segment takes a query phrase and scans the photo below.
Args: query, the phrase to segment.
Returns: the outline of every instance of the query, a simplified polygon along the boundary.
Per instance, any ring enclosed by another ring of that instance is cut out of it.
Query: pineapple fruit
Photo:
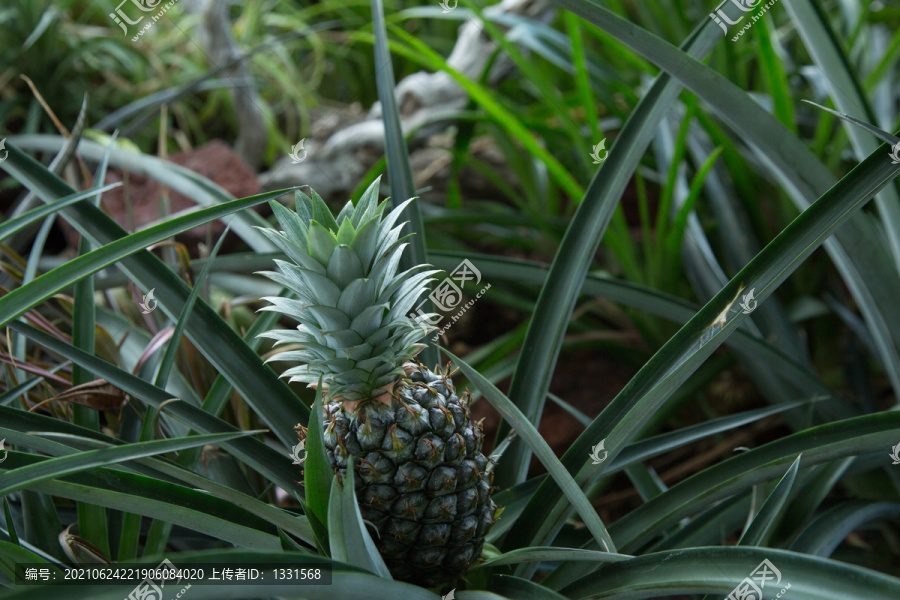
[[[300,324],[296,329],[270,331],[265,336],[296,347],[272,358],[302,363],[283,372],[291,380],[315,385],[321,379],[326,392],[322,418],[327,456],[339,477],[345,475],[350,457],[354,459],[357,496],[363,518],[374,528],[373,538],[394,578],[430,587],[450,582],[480,559],[485,535],[494,522],[496,506],[491,498],[492,474],[487,471],[488,459],[482,453],[482,425],[470,422],[469,395],[457,396],[448,370],[434,372],[412,360],[424,346],[418,342],[434,328],[425,321],[406,317],[436,272],[419,267],[398,273],[399,260],[406,245],[400,234],[404,225],[394,226],[405,204],[384,215],[386,201],[379,204],[377,180],[355,206],[349,201],[335,219],[324,201],[312,191],[312,198],[297,192],[296,213],[276,203],[271,204],[283,231],[262,230],[291,260],[275,260],[280,272],[264,273],[292,291],[298,299],[266,298],[272,305],[264,308],[295,318]]]

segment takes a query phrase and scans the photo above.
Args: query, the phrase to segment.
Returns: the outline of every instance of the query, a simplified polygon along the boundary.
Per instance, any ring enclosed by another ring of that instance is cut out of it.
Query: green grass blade
[[[95,341],[96,313],[94,295],[95,289],[93,276],[87,276],[76,282],[73,297],[72,341],[76,347],[90,354],[95,353]],[[94,506],[88,503],[79,503],[77,507],[79,535],[98,548],[103,556],[111,557],[107,514],[104,508]],[[100,413],[84,406],[76,405],[73,408],[73,420],[76,424],[96,430],[100,430]],[[110,151],[115,140],[115,134],[103,159],[96,170],[93,187],[98,192],[90,201],[95,206],[99,206],[102,193],[99,189],[105,181]],[[73,365],[72,385],[83,385],[93,380],[93,376],[78,365]],[[79,242],[78,255],[83,256],[91,251],[91,243],[83,236]]]
[[[900,516],[900,502],[891,502],[850,501],[834,506],[818,515],[802,532],[791,545],[790,550],[810,555],[828,557],[846,538],[851,533],[861,526],[873,521],[881,519],[896,521]]]
[[[711,545],[727,545],[729,535],[734,531],[738,531],[746,521],[746,516],[750,508],[750,495],[735,495],[699,513],[686,524],[647,548],[646,553],[679,548],[687,548],[692,546]]]
[[[216,378],[202,402],[201,409],[217,418],[226,405],[234,389],[230,382],[221,373]],[[243,341],[252,351],[257,351],[263,340],[259,334],[273,328],[279,317],[278,312],[266,311],[259,314],[243,336]],[[187,468],[194,468],[201,455],[201,449],[189,449],[179,454],[178,463]],[[272,263],[270,258],[259,269],[265,268]],[[281,294],[287,294],[287,290],[282,290]],[[214,266],[215,261],[211,261]]]
[[[661,455],[688,444],[750,423],[756,422],[768,416],[775,415],[806,404],[804,401],[757,409],[708,421],[662,434],[628,445],[617,455],[608,468],[608,474],[615,473],[628,465],[643,461],[655,456]]]
[[[527,579],[506,575],[498,575],[491,579],[492,587],[492,591],[509,598],[514,598],[517,600],[566,600],[566,597],[537,583],[532,582]]]
[[[180,232],[186,231],[196,226],[264,202],[270,198],[285,193],[278,190],[198,211],[130,235],[110,243],[77,258],[56,269],[37,278],[33,281],[12,291],[0,299],[0,326],[1,326],[84,277]]]
[[[773,114],[792,134],[797,135],[794,112],[794,105],[787,76],[785,72],[785,66],[776,48],[776,44],[780,44],[775,31],[770,15],[764,15],[759,27],[754,28],[754,33],[759,44],[760,54],[760,65],[763,77],[769,90],[773,105]]]
[[[18,322],[10,324],[11,328],[25,335],[44,348],[67,358],[89,370],[137,399],[157,407],[171,399],[169,393],[94,356],[83,352],[54,337],[27,325]],[[285,456],[260,441],[252,438],[239,438],[224,444],[228,449],[270,480],[287,490],[296,485],[296,472]],[[185,402],[168,403],[165,410],[197,430],[209,433],[228,433],[238,431],[234,426]],[[0,414],[6,413],[12,415],[18,412],[6,407],[0,407]]]
[[[187,335],[215,369],[229,381],[273,431],[284,444],[293,445],[297,439],[291,423],[305,423],[309,415],[308,409],[260,358],[205,302],[199,302],[192,314],[186,329]],[[160,308],[174,320],[191,291],[183,281],[155,256],[148,252],[139,252],[122,260],[119,267],[142,289],[155,289]],[[51,201],[75,191],[33,160],[11,146],[8,159],[2,164],[7,170],[14,169],[20,182],[38,193],[44,201]],[[81,234],[89,237],[94,244],[101,246],[125,237],[126,232],[106,215],[92,206],[81,203],[65,209],[66,215]]]
[[[371,5],[374,40],[375,75],[385,132],[385,151],[391,191],[392,202],[395,207],[417,195],[412,173],[407,145],[402,130],[395,94],[395,80],[387,36],[382,0],[373,0]],[[400,219],[408,222],[409,232],[414,233],[401,259],[403,270],[428,263],[424,223],[418,201],[408,203]],[[420,356],[420,360],[432,365],[439,361],[440,356],[435,344],[429,341]],[[428,314],[434,311],[430,298],[426,298],[422,310]]]
[[[768,538],[777,521],[783,514],[786,502],[790,494],[799,469],[801,454],[796,459],[776,486],[739,540],[737,545],[744,546],[765,546]]]
[[[507,421],[511,423],[520,437],[526,440],[527,445],[544,466],[557,486],[559,491],[563,493],[582,519],[598,544],[608,552],[616,552],[615,546],[599,516],[575,481],[558,460],[547,443],[521,411],[490,382],[465,362],[447,350],[442,349],[460,369],[465,377],[482,393],[484,397]]]
[[[520,564],[525,562],[562,561],[566,562],[570,561],[583,562],[612,563],[628,560],[633,557],[627,555],[591,550],[553,547],[536,547],[519,549],[497,556],[477,565],[472,569],[477,569],[500,566]]]
[[[108,484],[98,485],[84,485],[54,480],[34,484],[34,488],[45,493],[81,502],[87,502],[108,508],[135,513],[196,531],[222,541],[248,548],[267,549],[280,549],[280,542],[274,532],[270,534],[248,524],[248,518],[236,522],[223,515],[222,510],[225,503],[212,501],[217,500],[204,493],[182,488],[176,494],[170,493],[169,488],[178,486],[163,486],[156,480],[147,479],[143,484],[117,473],[116,480],[125,479],[131,487],[126,491],[112,489]]]
[[[195,489],[203,490],[214,496],[257,516],[262,519],[275,525],[285,532],[290,533],[311,544],[313,540],[312,532],[304,517],[295,515],[245,494],[189,470],[178,467],[175,463],[159,457],[135,459],[138,465],[149,467],[141,471],[145,474],[152,473],[170,477],[172,482],[182,482]],[[57,433],[39,432],[42,439],[57,440],[90,448],[104,448],[112,445],[107,442],[65,433]],[[32,438],[30,447],[42,452],[58,455],[58,449],[39,447]],[[71,447],[66,447],[66,455],[75,452]]]
[[[89,451],[70,456],[46,460],[37,464],[7,471],[0,478],[0,496],[31,486],[35,483],[98,467],[168,452],[174,452],[185,448],[228,441],[261,432],[260,431],[202,435],[188,438],[178,438],[128,444],[105,449]],[[8,432],[4,427],[0,431]]]
[[[581,484],[605,471],[603,466],[596,470],[587,462],[593,445],[605,439],[610,458],[614,458],[670,396],[748,315],[729,309],[743,290],[755,290],[759,302],[764,301],[812,252],[869,199],[895,177],[900,169],[890,164],[887,153],[880,152],[869,157],[788,226],[660,349],[567,451],[561,460]],[[510,542],[515,539],[516,547],[541,543],[556,532],[565,518],[558,492],[546,484],[534,497],[524,516],[524,525],[512,532]],[[725,310],[726,322],[721,328],[716,320]],[[555,506],[550,513],[554,518],[547,518],[547,505]]]
[[[59,577],[63,577],[62,573],[55,565],[39,554],[33,552],[14,543],[4,541],[0,541],[0,572],[13,581],[15,576],[15,565],[22,563],[29,563],[42,564]]]
[[[677,99],[681,86],[665,74],[661,74],[630,116],[588,188],[559,247],[534,311],[510,387],[510,395],[532,423],[538,423],[569,319],[602,236],[623,193],[666,112]],[[529,453],[520,440],[515,440],[511,448],[511,457],[497,468],[497,482],[502,487],[507,487],[521,480],[529,460]],[[700,51],[701,45],[695,33],[683,46],[691,55]],[[501,436],[509,433],[505,423],[497,432]]]
[[[234,200],[233,196],[217,184],[189,169],[151,155],[138,153],[116,147],[110,151],[109,165],[116,168],[149,177],[190,198],[201,206],[213,206]],[[271,251],[276,248],[254,227],[268,227],[267,221],[258,214],[249,211],[236,216],[233,229],[250,247],[259,252]],[[23,149],[37,151],[55,151],[65,143],[65,138],[48,135],[9,136],[8,141]],[[81,140],[77,147],[78,155],[87,161],[101,162],[109,146],[86,140]]]
[[[803,141],[793,135],[773,116],[767,112],[744,91],[721,75],[670,44],[611,12],[592,0],[556,0],[559,4],[598,26],[630,48],[670,73],[705,102],[747,143],[756,149],[755,155],[775,176],[799,210],[803,210],[835,184],[835,177],[812,153]],[[880,362],[888,373],[895,392],[900,394],[900,312],[890,298],[900,297],[900,281],[895,270],[881,260],[885,249],[880,235],[869,219],[858,217],[849,221],[825,247],[863,313],[876,340]],[[714,37],[704,36],[704,44],[720,38],[720,31],[710,18],[698,27]],[[744,14],[735,5],[725,4],[722,9],[732,20]]]
[[[62,198],[56,202],[32,209],[19,216],[0,223],[0,241],[4,240],[32,224],[66,207],[103,192],[119,187],[121,183],[116,182],[102,187],[76,193]]]
[[[165,389],[180,345],[183,332],[193,308],[211,266],[230,230],[229,224],[220,236],[212,250],[206,263],[195,281],[187,300],[184,305],[162,359],[158,370],[155,382],[156,386]]]
[[[597,572],[566,587],[561,592],[570,598],[624,598],[637,599],[705,593],[725,597],[745,578],[749,577],[764,560],[769,560],[781,573],[780,585],[770,580],[764,590],[767,597],[773,597],[790,582],[791,586],[785,595],[793,600],[882,600],[900,595],[900,579],[846,563],[768,548],[722,547],[701,547],[651,554],[606,566]]]
[[[3,502],[4,517],[6,526],[6,531],[12,544],[19,545],[19,540],[15,528],[15,524],[10,511],[8,500],[5,496]]]
[[[375,545],[363,521],[357,502],[354,479],[354,457],[350,457],[342,486],[337,477],[332,477],[328,513],[328,531],[332,558],[364,569],[384,579],[392,579],[391,575]]]
[[[583,191],[578,183],[568,172],[565,166],[537,141],[535,136],[513,111],[506,109],[487,88],[469,79],[448,65],[444,59],[424,43],[401,29],[392,26],[391,31],[410,47],[395,47],[396,52],[432,70],[444,71],[463,87],[473,100],[477,102],[505,130],[526,148],[529,154],[545,164],[550,174],[560,187],[573,199],[582,198]]]
[[[725,342],[763,361],[765,367],[786,381],[796,382],[799,390],[833,400],[816,404],[829,421],[854,415],[840,409],[842,401],[831,390],[809,367],[772,345],[741,328]],[[589,273],[586,277],[582,293],[603,298],[680,323],[687,323],[696,313],[700,307],[686,301],[635,283]],[[433,253],[433,262],[440,268],[448,269],[467,256],[476,263],[486,279],[524,283],[538,287],[545,286],[548,266],[540,263],[479,254],[463,254],[439,251]]]
[[[797,2],[787,2],[785,6],[805,46],[816,65],[826,76],[822,80],[829,88],[831,97],[838,110],[876,124],[877,118],[855,73],[857,68],[852,66],[841,41],[832,29],[819,0],[801,0]],[[890,186],[875,198],[875,203],[884,225],[887,241],[896,268],[900,273],[900,197],[895,186]],[[844,128],[849,137],[856,156],[861,160],[874,151],[880,143],[846,122]]]
[[[611,533],[623,548],[633,548],[691,512],[734,493],[746,491],[754,484],[779,476],[784,470],[784,465],[795,460],[796,454],[803,452],[804,464],[813,465],[848,456],[855,456],[881,450],[890,438],[892,428],[900,427],[900,413],[878,413],[814,427],[743,453],[711,467],[680,482],[662,495],[631,512],[610,526]]]
[[[328,550],[328,536],[324,526],[329,522],[329,496],[333,487],[334,471],[327,457],[324,436],[322,385],[320,384],[317,389],[307,432],[303,473],[304,490],[307,512],[311,517],[311,523],[322,526],[322,530],[317,532],[317,537],[324,550]]]
[[[66,558],[60,546],[58,535],[63,530],[57,510],[51,497],[44,493],[30,490],[23,490],[21,494],[24,529],[20,538],[59,560],[65,560]]]
[[[791,503],[782,522],[782,528],[788,538],[788,532],[796,531],[808,522],[812,515],[816,514],[819,507],[828,495],[841,479],[854,461],[855,457],[848,457],[819,467],[817,472],[802,486]]]

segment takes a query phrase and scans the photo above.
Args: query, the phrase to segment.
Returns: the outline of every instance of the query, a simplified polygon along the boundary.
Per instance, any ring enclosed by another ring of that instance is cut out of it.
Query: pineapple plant
[[[428,323],[429,314],[415,320],[407,316],[437,271],[420,266],[398,273],[406,236],[400,237],[404,224],[394,226],[408,201],[385,215],[385,202],[378,203],[377,179],[355,206],[349,201],[335,219],[326,204],[314,191],[310,196],[297,192],[296,213],[273,201],[273,211],[283,231],[263,230],[291,261],[276,260],[279,271],[263,273],[293,292],[297,298],[270,297],[265,308],[298,320],[296,329],[270,331],[262,335],[294,347],[271,358],[301,363],[281,375],[324,389],[323,421],[326,453],[337,476],[345,476],[352,457],[360,513],[375,531],[374,542],[395,579],[432,587],[453,580],[480,559],[485,535],[495,520],[496,506],[492,499],[489,460],[482,452],[482,424],[470,422],[469,394],[456,394],[449,367],[432,371],[414,360],[424,345],[418,342],[435,328]]]

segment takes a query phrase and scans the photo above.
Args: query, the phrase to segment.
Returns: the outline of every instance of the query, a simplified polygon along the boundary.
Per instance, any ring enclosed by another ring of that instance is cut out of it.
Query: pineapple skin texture
[[[409,376],[396,384],[390,406],[378,401],[362,403],[351,414],[341,402],[323,406],[326,453],[338,476],[346,475],[349,456],[354,456],[357,497],[362,515],[377,531],[373,538],[394,578],[426,587],[439,586],[456,579],[480,559],[485,536],[495,521],[496,505],[491,498],[492,473],[487,473],[488,459],[481,451],[483,438],[481,425],[471,423],[467,396],[458,397],[449,378],[420,366]]]

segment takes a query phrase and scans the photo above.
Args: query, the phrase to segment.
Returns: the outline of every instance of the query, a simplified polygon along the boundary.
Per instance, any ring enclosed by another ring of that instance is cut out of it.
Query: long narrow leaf
[[[258,431],[203,435],[186,438],[178,438],[136,443],[85,452],[70,456],[46,460],[34,465],[11,470],[0,476],[0,495],[4,495],[32,485],[38,482],[102,466],[179,450],[196,446],[224,442],[258,433]],[[7,431],[0,427],[0,432]]]
[[[227,379],[284,444],[294,444],[295,434],[292,424],[305,423],[309,415],[308,409],[246,343],[202,300],[193,312],[186,328],[187,335],[215,369]],[[184,282],[155,256],[148,252],[139,252],[121,261],[120,268],[142,289],[155,289],[160,308],[174,320],[191,291]],[[14,146],[10,146],[8,157],[2,167],[12,172],[21,183],[36,192],[44,201],[51,202],[74,191],[64,182],[50,173],[34,160],[24,155]],[[98,247],[124,237],[127,233],[106,215],[92,206],[80,203],[65,209],[65,215],[81,234],[86,236]]]
[[[575,481],[560,463],[547,443],[521,411],[491,383],[465,362],[447,350],[442,349],[459,367],[463,373],[503,417],[512,424],[520,437],[526,440],[528,446],[545,467],[553,480],[580,516],[598,544],[607,552],[616,552],[615,546],[599,516]]]
[[[890,164],[887,153],[877,152],[855,169],[796,219],[743,269],[658,351],[562,457],[563,462],[576,476],[576,481],[583,483],[601,474],[605,467],[594,468],[588,461],[592,446],[605,439],[612,459],[670,396],[748,315],[741,312],[728,311],[743,290],[754,290],[760,303],[802,263],[804,259],[868,200],[895,177],[900,169]],[[535,512],[527,513],[524,525],[513,531],[511,537],[521,546],[543,541],[560,527],[565,513],[557,492],[545,483],[531,501],[531,510],[546,516],[536,523]],[[549,512],[554,518],[546,518],[548,504],[557,505]],[[719,315],[725,313],[725,325],[719,326]]]
[[[778,518],[782,516],[784,507],[791,491],[800,465],[801,454],[797,458],[776,486],[739,540],[737,545],[746,546],[764,546],[767,538]]]
[[[328,512],[329,542],[333,558],[365,569],[385,579],[392,579],[391,575],[375,545],[363,521],[357,502],[355,491],[353,458],[351,456],[342,485],[337,477],[332,478]]]

